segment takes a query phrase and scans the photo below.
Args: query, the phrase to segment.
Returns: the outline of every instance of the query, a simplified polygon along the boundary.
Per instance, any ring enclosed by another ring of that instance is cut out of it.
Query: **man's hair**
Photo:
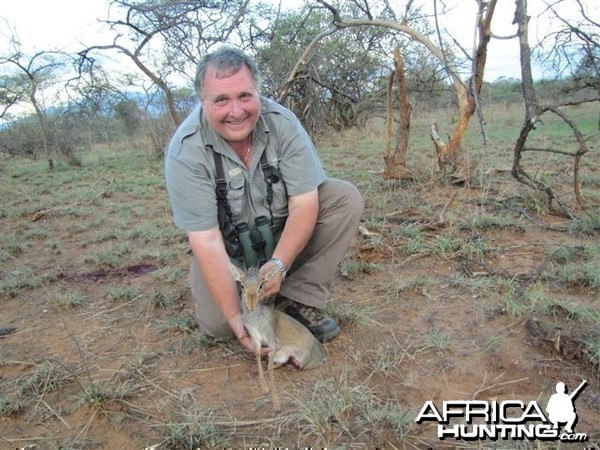
[[[252,58],[247,55],[241,50],[235,47],[229,46],[223,46],[211,53],[205,55],[198,64],[194,83],[195,91],[199,98],[202,98],[204,86],[204,81],[207,70],[211,68],[215,71],[217,78],[222,78],[230,76],[238,72],[244,65],[248,68],[250,72],[257,90],[258,90],[261,82],[261,77],[256,64]]]

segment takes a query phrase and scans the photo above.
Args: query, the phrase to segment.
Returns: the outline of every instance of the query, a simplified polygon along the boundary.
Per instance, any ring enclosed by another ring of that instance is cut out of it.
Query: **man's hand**
[[[261,276],[265,276],[270,275],[270,276],[263,284],[263,295],[265,298],[269,298],[279,293],[283,280],[283,276],[279,267],[275,262],[271,261],[267,261],[260,269]]]
[[[254,355],[254,349],[251,338],[241,320],[241,314],[239,313],[231,317],[228,321],[231,328],[242,347],[251,354]],[[261,356],[267,355],[271,350],[263,346],[261,349]]]

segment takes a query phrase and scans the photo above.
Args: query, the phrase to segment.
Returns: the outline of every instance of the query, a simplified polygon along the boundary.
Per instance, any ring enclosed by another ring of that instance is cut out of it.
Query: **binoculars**
[[[260,216],[255,218],[255,226],[252,230],[247,222],[238,223],[235,227],[235,233],[230,229],[224,235],[227,253],[232,257],[243,256],[246,267],[258,266],[263,264],[271,258],[275,246],[275,242],[273,233],[266,216]],[[233,242],[233,235],[237,233],[237,240]]]

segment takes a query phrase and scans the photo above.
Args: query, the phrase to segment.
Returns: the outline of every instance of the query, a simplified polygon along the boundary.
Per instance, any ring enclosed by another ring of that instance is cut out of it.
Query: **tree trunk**
[[[409,140],[411,107],[408,97],[408,87],[405,75],[403,59],[401,54],[398,49],[394,49],[394,59],[395,69],[391,74],[388,82],[387,97],[386,149],[384,157],[384,163],[385,165],[383,179],[414,179],[413,175],[406,165],[406,155],[408,150]],[[392,149],[391,139],[393,119],[392,117],[393,103],[393,98],[392,91],[394,79],[398,86],[398,96],[400,107],[397,132],[396,148],[392,155]]]

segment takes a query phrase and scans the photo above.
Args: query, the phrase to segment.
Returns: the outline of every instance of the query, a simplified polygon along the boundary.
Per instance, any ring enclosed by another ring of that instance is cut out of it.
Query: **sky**
[[[99,23],[98,19],[107,18],[109,11],[109,0],[3,0],[0,10],[0,48],[6,48],[7,37],[14,33],[19,37],[23,50],[29,54],[39,50],[47,50],[52,47],[66,51],[72,51],[81,48],[81,44],[104,43],[110,40],[110,36],[103,40],[98,39],[106,29],[105,25]],[[485,74],[486,81],[493,81],[500,77],[520,78],[519,49],[517,40],[491,40],[488,50],[488,59]],[[466,47],[470,46],[473,40],[475,0],[445,0],[446,5],[456,5],[451,17],[466,18],[459,21],[455,20],[447,25],[451,33],[459,38]],[[513,35],[517,27],[511,24],[514,13],[514,0],[499,0],[491,27],[494,33],[500,35]],[[532,18],[530,25],[530,44],[547,32],[549,24],[542,23],[536,19],[543,5],[541,0],[528,0],[529,14]],[[585,0],[590,8],[595,8],[596,12],[591,17],[600,17],[600,0]],[[534,78],[541,78],[544,74],[541,69],[534,66]],[[296,0],[283,0],[284,5],[293,5]]]

